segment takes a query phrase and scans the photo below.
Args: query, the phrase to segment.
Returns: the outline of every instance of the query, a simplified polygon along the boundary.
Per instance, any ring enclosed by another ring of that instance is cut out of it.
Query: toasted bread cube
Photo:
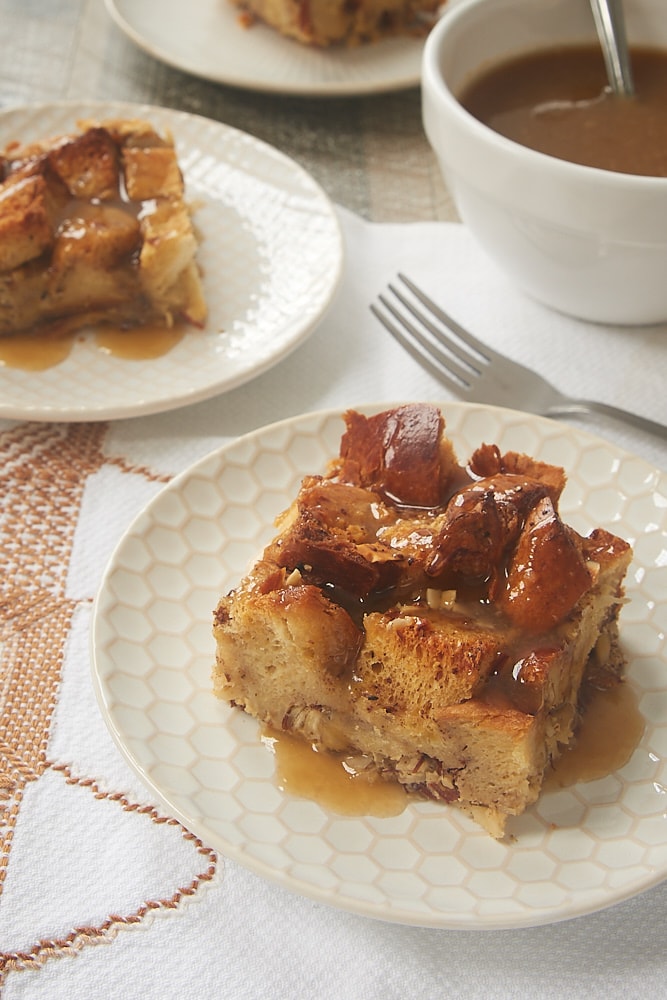
[[[356,665],[357,687],[364,695],[384,705],[394,713],[408,713],[415,704],[429,705],[429,713],[472,697],[497,665],[498,649],[508,641],[510,630],[486,627],[456,614],[416,609],[402,612],[398,609],[387,613],[371,613],[364,617],[365,642]],[[410,670],[404,668],[409,660]]]
[[[41,175],[28,175],[15,180],[12,176],[0,187],[0,271],[8,271],[42,255],[54,243],[53,222],[49,211],[47,183]]]
[[[348,482],[369,488],[381,478],[387,494],[408,505],[428,508],[437,506],[449,480],[456,470],[456,461],[450,441],[442,433],[443,424],[441,416],[431,408],[417,408],[409,405],[369,417],[349,410],[346,415],[347,429],[341,440],[341,476]]]
[[[83,119],[76,122],[80,130],[86,131],[102,127],[107,131],[117,145],[124,149],[136,147],[141,148],[168,146],[173,146],[173,142],[169,132],[163,136],[157,133],[150,123],[141,119],[105,119],[101,121],[89,119]]]
[[[185,268],[189,266],[194,257],[197,245],[189,214],[185,206],[181,203],[165,200],[154,203],[151,211],[142,214],[140,221],[143,240],[139,261],[140,280],[150,298],[157,301],[163,299]]]
[[[49,160],[56,172],[62,179],[73,197],[89,200],[93,199],[108,200],[118,197],[119,167],[119,160],[116,146],[106,129],[99,127],[73,138],[66,139],[49,153]]]
[[[64,223],[59,231],[54,248],[51,269],[56,272],[64,270],[75,260],[85,260],[91,268],[104,268],[118,263],[139,248],[141,239],[139,223],[135,216],[115,206],[103,205],[84,205]]]
[[[56,315],[66,311],[86,310],[93,306],[97,307],[121,304],[137,297],[140,292],[136,269],[124,266],[127,259],[140,245],[139,223],[133,215],[114,206],[86,204],[64,224],[57,238],[48,275],[48,288],[51,301],[48,307],[49,313]]]
[[[175,150],[170,146],[141,148],[137,147],[124,149],[122,153],[122,165],[127,195],[132,201],[145,201],[151,199],[169,197],[182,197],[184,190],[183,179],[179,168]]]

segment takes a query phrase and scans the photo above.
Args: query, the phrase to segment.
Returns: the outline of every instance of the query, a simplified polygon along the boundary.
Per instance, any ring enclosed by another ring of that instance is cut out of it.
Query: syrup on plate
[[[326,752],[320,752],[306,741],[290,734],[267,728],[262,733],[262,741],[275,756],[277,783],[283,791],[315,801],[336,814],[387,817],[401,814],[411,797],[397,782],[384,780],[370,771],[354,768],[354,757]],[[545,791],[602,778],[625,766],[642,736],[645,724],[638,707],[637,696],[629,683],[621,682],[606,690],[591,687],[586,694],[586,709],[577,739],[547,771],[543,787]]]
[[[628,761],[643,735],[645,723],[639,709],[636,693],[628,682],[621,682],[606,690],[592,687],[586,692],[587,701],[582,723],[575,742],[564,750],[561,755],[547,771],[543,788],[547,790],[600,779],[622,768]]]
[[[352,757],[325,751],[320,753],[310,744],[295,736],[266,728],[262,736],[263,743],[275,754],[277,781],[281,789],[295,795],[310,799],[338,814],[351,816],[368,815],[379,817],[395,816],[403,811],[409,800],[405,790],[396,782],[384,780],[375,773],[355,769]]]
[[[129,360],[150,360],[167,354],[184,337],[187,327],[183,324],[167,325],[155,324],[128,330],[111,326],[98,328],[93,334],[98,350],[103,353],[117,358]],[[32,372],[43,371],[58,365],[69,356],[78,337],[85,336],[80,332],[55,336],[37,334],[21,335],[0,338],[0,367],[19,369]]]

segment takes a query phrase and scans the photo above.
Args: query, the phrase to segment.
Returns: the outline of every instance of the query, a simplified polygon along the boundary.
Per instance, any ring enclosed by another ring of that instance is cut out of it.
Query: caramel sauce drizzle
[[[173,349],[184,338],[187,328],[185,324],[174,324],[170,326],[163,324],[149,324],[129,330],[113,327],[101,327],[95,331],[95,340],[99,350],[103,353],[118,358],[130,360],[147,360],[163,356]]]
[[[187,328],[185,324],[164,325],[153,324],[130,329],[111,326],[97,328],[92,335],[100,353],[120,359],[137,361],[154,359],[163,356],[173,349],[185,336]],[[0,367],[34,372],[47,370],[65,361],[73,349],[76,342],[87,334],[79,332],[57,336],[33,333],[0,338]]]
[[[70,355],[75,339],[75,335],[70,335],[55,337],[43,334],[19,335],[0,337],[0,367],[16,369],[33,372],[43,371],[56,366],[64,361]]]
[[[629,682],[619,682],[607,690],[589,686],[584,694],[585,705],[583,719],[576,741],[564,749],[561,755],[545,773],[544,791],[571,786],[580,782],[589,782],[603,778],[621,769],[629,760],[641,740],[645,727],[645,721],[639,709],[637,695]]]
[[[357,770],[354,765],[354,758],[329,751],[318,752],[314,746],[298,737],[266,727],[262,734],[262,742],[275,756],[277,781],[280,789],[291,794],[314,801],[337,814],[350,816],[371,815],[377,817],[388,817],[401,814],[409,800],[407,793],[398,782],[385,780],[373,770]]]
[[[363,771],[355,769],[353,757],[327,751],[318,752],[314,746],[299,737],[267,727],[262,730],[262,742],[275,757],[276,779],[278,786],[287,793],[310,800],[339,815],[386,817],[399,815],[413,799],[397,781],[384,779],[372,770]],[[639,709],[637,695],[629,683],[621,682],[608,689],[591,688],[586,691],[586,704],[577,738],[546,771],[543,786],[543,793],[601,779],[621,769],[629,760],[642,738],[646,723]]]

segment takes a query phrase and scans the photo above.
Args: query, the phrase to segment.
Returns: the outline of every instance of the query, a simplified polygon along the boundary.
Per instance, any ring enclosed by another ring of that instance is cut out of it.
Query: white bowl
[[[587,0],[466,0],[450,8],[432,30],[425,45],[422,73],[422,110],[425,130],[461,217],[487,253],[527,294],[555,309],[586,320],[617,324],[644,324],[667,321],[667,178],[634,176],[578,165],[533,151],[503,137],[474,118],[459,104],[456,95],[479,70],[527,51],[559,45],[596,40],[594,23]],[[667,48],[667,18],[664,0],[624,0],[629,41]]]

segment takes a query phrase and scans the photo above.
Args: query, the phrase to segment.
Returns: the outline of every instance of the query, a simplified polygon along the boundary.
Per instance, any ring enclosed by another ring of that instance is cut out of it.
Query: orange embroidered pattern
[[[152,807],[133,803],[122,793],[101,790],[93,778],[74,775],[66,765],[50,762],[47,757],[49,731],[58,696],[65,647],[77,603],[66,597],[66,582],[75,528],[87,479],[107,462],[154,480],[165,480],[146,469],[126,466],[119,460],[105,458],[102,447],[108,426],[101,424],[26,424],[0,434],[0,555],[4,569],[0,577],[0,903],[10,860],[13,838],[26,786],[49,770],[59,773],[66,782],[84,787],[97,797],[106,799],[153,822],[181,827],[183,837],[203,859],[203,867],[186,887],[181,886],[165,899],[147,899],[132,914],[111,914],[96,926],[77,926],[65,937],[36,941],[28,952],[0,953],[0,987],[8,971],[41,966],[50,958],[75,953],[87,945],[113,940],[119,930],[139,924],[156,912],[173,910],[215,876],[217,855],[173,819],[161,815]]]

